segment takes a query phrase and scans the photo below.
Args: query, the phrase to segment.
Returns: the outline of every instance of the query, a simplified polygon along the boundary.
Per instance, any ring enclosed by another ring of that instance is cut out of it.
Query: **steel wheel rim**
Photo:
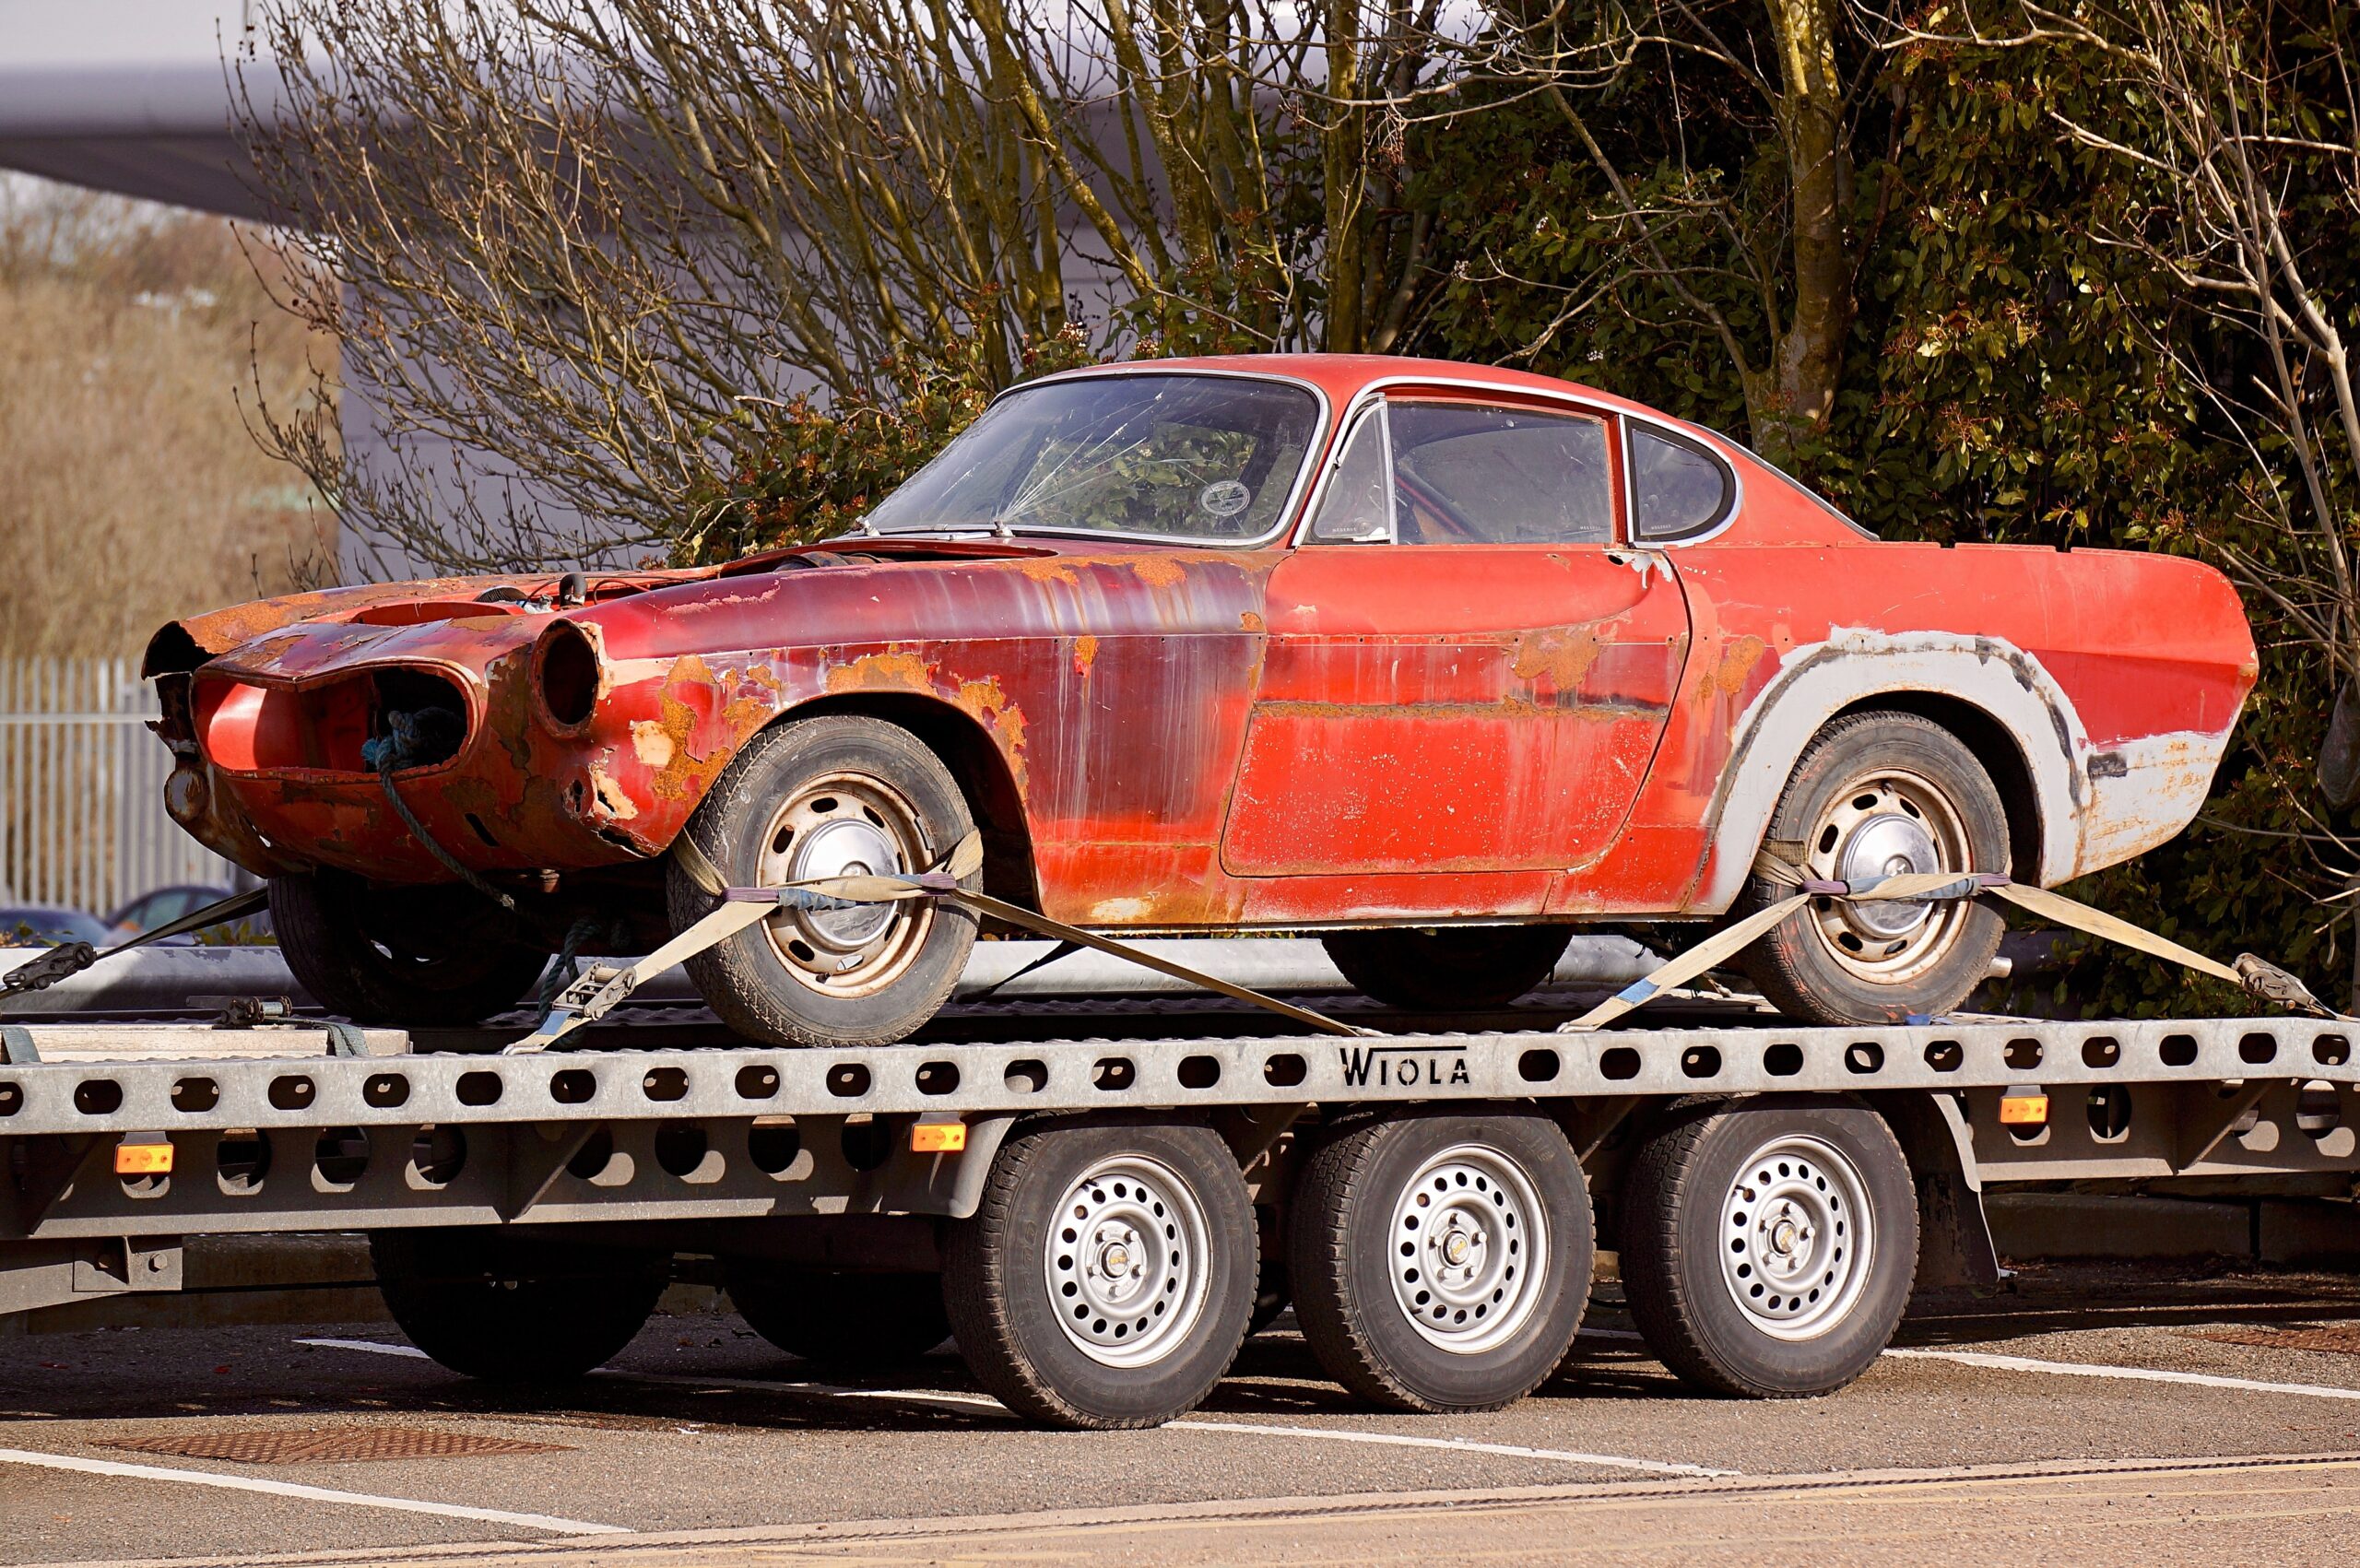
[[[1866,1287],[1877,1239],[1864,1181],[1849,1157],[1823,1139],[1795,1134],[1763,1144],[1737,1171],[1722,1205],[1717,1244],[1723,1279],[1732,1299],[1752,1326],[1773,1338],[1789,1341],[1812,1338],[1832,1330],[1850,1314]]]
[[[757,885],[773,886],[837,875],[903,873],[930,865],[930,850],[915,806],[893,784],[863,770],[834,771],[801,784],[773,813],[763,831],[756,868]],[[936,914],[929,900],[911,900],[849,910],[809,911],[784,907],[762,924],[773,949],[789,976],[822,996],[854,1000],[889,988],[907,972],[924,948]]]
[[[1171,1168],[1145,1155],[1120,1155],[1098,1161],[1075,1180],[1064,1194],[1044,1238],[1043,1266],[1052,1308],[1068,1340],[1092,1360],[1113,1368],[1151,1365],[1186,1341],[1203,1312],[1210,1288],[1210,1230],[1200,1204],[1185,1181]]]
[[[1835,794],[1807,840],[1806,874],[1815,879],[1849,880],[1906,872],[1971,871],[1972,846],[1959,808],[1937,783],[1912,771],[1880,766],[1858,775]],[[1823,949],[1844,970],[1874,984],[1910,984],[1943,961],[1961,937],[1972,910],[1966,901],[1912,902],[1815,899],[1811,907],[1811,927]]]
[[[1496,1148],[1464,1143],[1432,1155],[1403,1185],[1394,1206],[1386,1239],[1388,1270],[1397,1304],[1421,1337],[1442,1350],[1469,1355],[1489,1351],[1516,1335],[1530,1317],[1545,1287],[1549,1256],[1547,1219],[1536,1188],[1518,1163]]]

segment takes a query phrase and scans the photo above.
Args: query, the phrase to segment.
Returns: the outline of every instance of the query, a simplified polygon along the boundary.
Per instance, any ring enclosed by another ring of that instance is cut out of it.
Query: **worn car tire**
[[[667,1284],[669,1255],[650,1251],[595,1248],[487,1227],[381,1231],[370,1233],[372,1263],[391,1316],[413,1345],[447,1369],[488,1382],[518,1383],[561,1381],[581,1376],[609,1360],[634,1338]]]
[[[1847,1097],[1815,1097],[1762,1103],[1741,1099],[1682,1106],[1640,1145],[1625,1175],[1619,1255],[1624,1291],[1634,1320],[1649,1350],[1683,1380],[1712,1392],[1745,1397],[1798,1397],[1830,1393],[1855,1380],[1881,1356],[1907,1303],[1918,1262],[1917,1197],[1906,1160],[1883,1118]],[[1752,1269],[1776,1205],[1792,1205],[1818,1228],[1777,1256],[1796,1267]],[[1783,1282],[1808,1292],[1801,1300],[1779,1291]],[[1739,1301],[1740,1287],[1755,1301],[1751,1309]]]
[[[1068,1120],[1034,1126],[1005,1142],[995,1160],[976,1213],[950,1226],[944,1244],[944,1299],[959,1347],[979,1385],[1021,1416],[1052,1426],[1098,1431],[1157,1426],[1194,1409],[1227,1372],[1244,1341],[1257,1286],[1257,1234],[1252,1205],[1230,1147],[1208,1126],[1122,1120],[1104,1122]],[[1178,1246],[1149,1237],[1154,1268],[1132,1303],[1137,1310],[1170,1299],[1179,1315],[1136,1312],[1133,1358],[1128,1363],[1105,1318],[1091,1319],[1094,1299],[1070,1265],[1105,1255],[1101,1232],[1128,1204],[1140,1229],[1173,1228]],[[1131,1187],[1124,1173],[1149,1174],[1152,1188]],[[1083,1324],[1068,1329],[1068,1312],[1080,1312]],[[1059,1259],[1066,1265],[1054,1287],[1050,1271]]]
[[[873,1273],[768,1267],[733,1263],[725,1275],[731,1301],[749,1326],[773,1346],[807,1361],[844,1370],[868,1370],[902,1365],[924,1355],[950,1337],[939,1276],[932,1274]]]
[[[1928,871],[2007,871],[2011,856],[2006,810],[1987,772],[1957,737],[1924,717],[1898,713],[1864,713],[1835,720],[1806,747],[1773,815],[1766,838],[1773,851],[1803,857],[1810,876],[1835,880],[1898,869],[1882,852],[1906,845]],[[1748,948],[1740,961],[1774,1007],[1794,1020],[1829,1025],[1897,1023],[1913,1015],[1936,1016],[1956,1008],[1987,978],[2006,923],[1987,898],[1914,907],[1923,917],[1911,933],[1890,937],[1879,934],[1910,913],[1903,906],[1817,902],[1798,911]],[[1751,878],[1731,914],[1740,916],[1776,902],[1788,890],[1762,877]]]
[[[1566,950],[1573,930],[1565,925],[1529,924],[1434,928],[1390,927],[1326,933],[1321,939],[1328,955],[1347,981],[1363,994],[1389,1006],[1418,1013],[1480,1010],[1508,1005],[1545,983]]]
[[[268,887],[271,920],[282,955],[295,978],[324,1009],[365,1025],[459,1027],[515,1008],[530,994],[550,958],[546,949],[514,940],[503,912],[472,889],[459,887],[378,890],[344,873],[324,872],[273,877]],[[412,940],[427,950],[406,950]]]
[[[1591,1289],[1596,1247],[1590,1197],[1578,1160],[1556,1123],[1530,1110],[1495,1107],[1474,1114],[1406,1114],[1358,1126],[1326,1143],[1309,1159],[1295,1189],[1290,1264],[1298,1321],[1322,1368],[1359,1397],[1386,1408],[1428,1413],[1493,1410],[1523,1397],[1552,1373],[1573,1345]],[[1454,1258],[1438,1250],[1446,1236],[1462,1244],[1481,1237]],[[1466,1279],[1445,1280],[1450,1261],[1465,1265]]]
[[[831,713],[777,725],[757,736],[730,761],[684,831],[731,886],[773,885],[858,863],[873,872],[922,871],[938,865],[974,828],[969,804],[944,763],[911,732],[872,716]],[[867,1046],[901,1042],[938,1012],[963,971],[976,934],[974,912],[946,901],[928,899],[879,906],[885,921],[879,935],[845,950],[849,966],[824,978],[818,924],[862,920],[861,913],[780,914],[689,959],[684,967],[724,1023],[749,1039],[786,1045]],[[675,930],[685,930],[718,903],[674,858],[668,863],[667,904]],[[867,846],[873,856],[890,853],[900,866],[828,858],[813,873],[799,857],[825,833]],[[980,870],[963,885],[980,889]]]

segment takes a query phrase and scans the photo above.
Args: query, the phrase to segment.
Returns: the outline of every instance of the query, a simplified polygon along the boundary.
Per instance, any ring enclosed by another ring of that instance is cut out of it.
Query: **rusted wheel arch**
[[[784,710],[765,728],[822,714],[860,714],[879,718],[910,731],[942,760],[961,790],[985,843],[985,892],[1036,912],[1041,906],[1030,820],[1009,760],[982,725],[956,705],[934,697],[914,693],[866,692],[819,698]]]

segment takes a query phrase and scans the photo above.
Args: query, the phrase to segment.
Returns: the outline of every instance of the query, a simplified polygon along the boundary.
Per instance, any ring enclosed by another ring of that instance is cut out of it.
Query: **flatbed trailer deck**
[[[2348,1023],[2284,1018],[2071,1022],[1983,1019],[1886,1028],[1798,1029],[1742,1013],[1690,1024],[1571,1033],[1547,1028],[1335,1036],[1226,1032],[1139,1038],[1115,1009],[1040,1015],[1042,1035],[844,1050],[636,1043],[697,1038],[695,1030],[600,1023],[544,1055],[417,1049],[402,1032],[287,1022],[239,1034],[165,1023],[7,1025],[0,1038],[0,1313],[178,1285],[181,1239],[216,1233],[369,1231],[397,1320],[439,1360],[484,1375],[557,1376],[585,1370],[630,1336],[679,1254],[719,1259],[749,1319],[791,1350],[885,1360],[948,1321],[985,1385],[1032,1418],[1084,1427],[1148,1424],[1187,1409],[1226,1369],[1248,1325],[1289,1292],[1322,1363],[1360,1395],[1402,1409],[1477,1409],[1518,1397],[1555,1365],[1578,1324],[1597,1243],[1616,1245],[1640,1328],[1676,1372],[1734,1394],[1823,1393],[1856,1376],[1884,1345],[1913,1285],[1996,1278],[1978,1194],[1990,1182],[2347,1179],[2360,1169],[2360,1076]]]

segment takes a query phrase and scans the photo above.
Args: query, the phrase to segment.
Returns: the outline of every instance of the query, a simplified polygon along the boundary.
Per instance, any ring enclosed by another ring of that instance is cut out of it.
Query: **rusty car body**
[[[376,584],[267,600],[168,625],[146,657],[162,694],[172,816],[209,847],[265,878],[341,877],[393,899],[454,880],[432,843],[514,901],[524,945],[545,956],[584,914],[621,921],[642,941],[668,932],[658,870],[741,750],[764,732],[821,715],[861,715],[905,729],[943,762],[985,839],[985,888],[1071,925],[1134,932],[1469,928],[1540,924],[1717,919],[1740,902],[1805,749],[1849,714],[1900,714],[1953,738],[1981,770],[2004,813],[2004,843],[1974,848],[1991,869],[2049,886],[2125,860],[2177,833],[2203,800],[2257,665],[2237,597],[2217,572],[2163,555],[1877,541],[1740,445],[1622,398],[1541,376],[1448,363],[1360,357],[1251,357],[1126,365],[1048,378],[1005,394],[990,414],[1057,393],[1079,419],[1160,379],[1199,401],[1284,388],[1295,425],[1249,488],[1197,441],[1175,465],[1201,536],[1070,518],[883,515],[873,530],[711,568]],[[444,739],[393,775],[423,835],[402,819],[363,751],[395,709],[444,708]],[[1877,816],[1890,869],[1913,865],[1906,804]],[[1561,479],[1533,472],[1533,454],[1563,455]],[[1495,528],[1485,508],[1532,513]]]

